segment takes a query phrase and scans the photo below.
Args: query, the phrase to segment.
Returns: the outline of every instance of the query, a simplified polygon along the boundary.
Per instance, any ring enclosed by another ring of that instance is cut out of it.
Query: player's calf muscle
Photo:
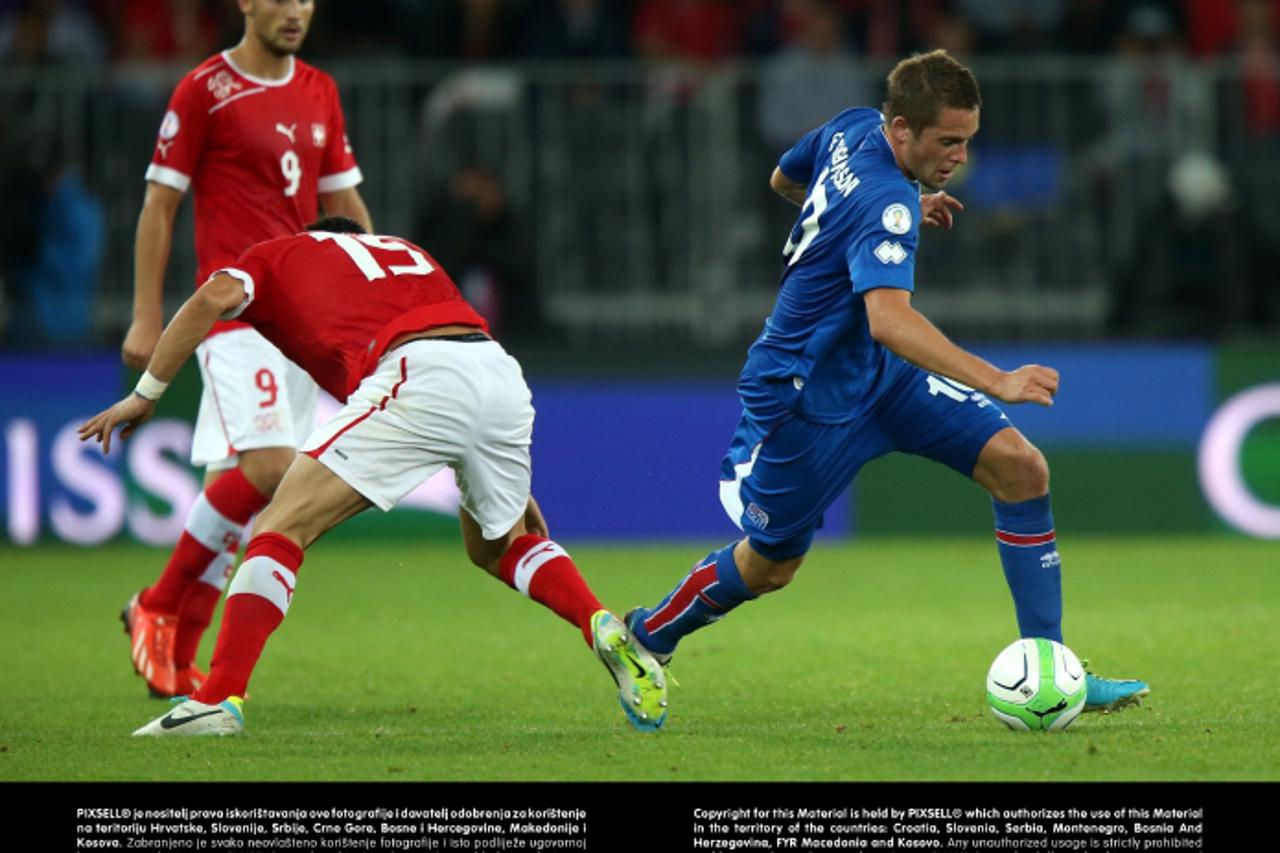
[[[495,577],[501,577],[500,566],[501,558],[507,551],[513,541],[525,532],[524,524],[517,524],[503,538],[496,540],[485,540],[480,526],[465,509],[459,509],[459,518],[466,554],[474,565]]]

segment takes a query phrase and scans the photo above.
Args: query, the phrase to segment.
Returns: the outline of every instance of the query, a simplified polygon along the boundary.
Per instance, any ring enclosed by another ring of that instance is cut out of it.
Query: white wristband
[[[170,383],[159,380],[148,371],[144,371],[133,392],[147,401],[157,401],[163,394]]]

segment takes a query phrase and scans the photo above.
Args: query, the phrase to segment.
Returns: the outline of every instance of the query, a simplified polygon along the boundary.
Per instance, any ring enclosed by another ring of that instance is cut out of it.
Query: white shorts
[[[303,444],[303,451],[319,461],[384,512],[446,465],[455,470],[463,508],[478,522],[487,540],[502,539],[524,515],[530,493],[531,475],[530,449],[534,412],[520,366],[498,343],[421,339],[404,344],[383,356],[374,372],[364,379],[340,412],[314,432]]]
[[[200,344],[196,351],[203,382],[203,389],[193,437],[192,465],[218,470],[230,469],[238,465],[238,452],[273,447],[297,448],[314,427],[318,389],[313,380],[256,331],[242,327],[215,335]]]

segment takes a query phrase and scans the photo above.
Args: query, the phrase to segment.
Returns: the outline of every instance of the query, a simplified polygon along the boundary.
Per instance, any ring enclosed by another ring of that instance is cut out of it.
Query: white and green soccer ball
[[[1042,638],[1023,638],[1008,646],[994,659],[987,676],[987,702],[995,716],[1012,729],[1020,731],[1061,731],[1067,728],[1083,710],[1086,697],[1086,680],[1083,667],[1075,654],[1061,643]]]

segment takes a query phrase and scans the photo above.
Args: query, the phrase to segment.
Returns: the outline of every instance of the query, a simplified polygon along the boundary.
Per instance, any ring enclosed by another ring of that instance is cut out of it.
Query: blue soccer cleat
[[[1150,693],[1149,685],[1143,681],[1134,679],[1110,679],[1097,676],[1090,672],[1086,672],[1086,699],[1084,711],[1108,713],[1140,704],[1142,698]],[[1090,663],[1084,659],[1081,664],[1087,668]]]
[[[591,624],[594,650],[611,674],[618,688],[619,702],[632,726],[641,731],[655,731],[665,723],[667,716],[667,689],[665,675],[661,664],[646,650],[634,641],[625,624],[609,611],[600,609],[592,617]]]

